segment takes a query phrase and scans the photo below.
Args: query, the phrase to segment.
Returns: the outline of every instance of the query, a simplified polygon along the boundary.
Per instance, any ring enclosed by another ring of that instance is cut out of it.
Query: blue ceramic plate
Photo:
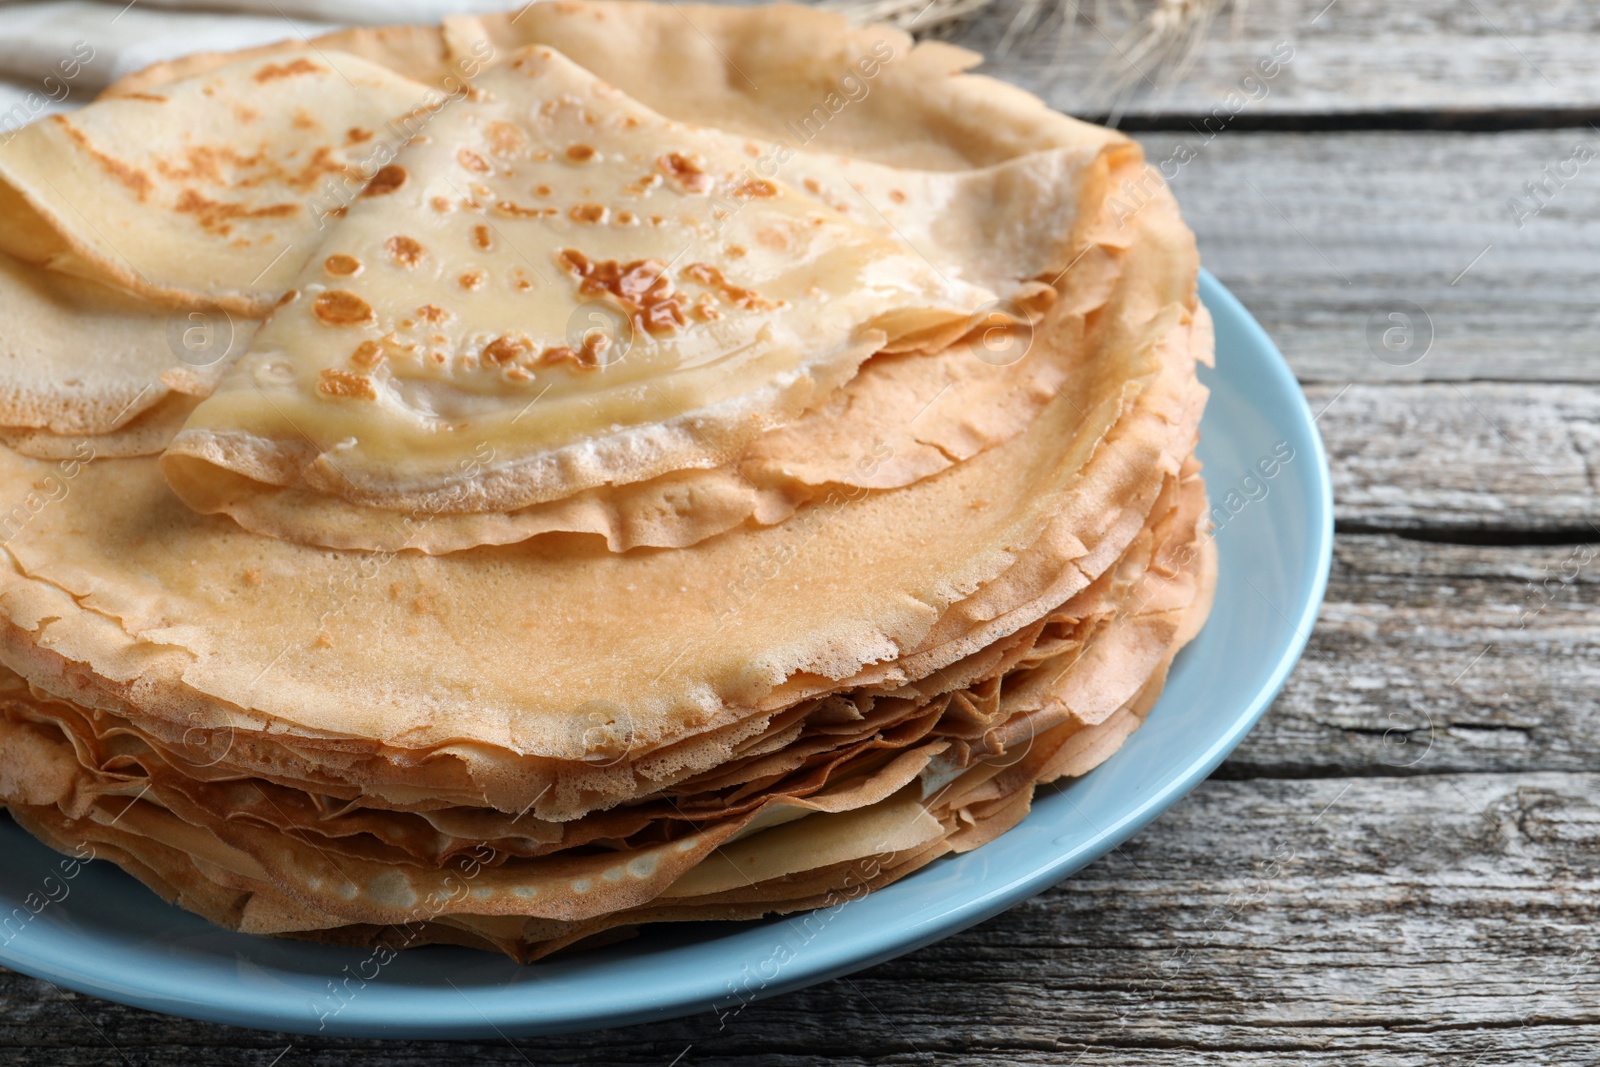
[[[0,816],[0,963],[74,990],[166,1013],[271,1030],[394,1038],[454,1038],[526,1035],[619,1025],[698,1012],[735,1011],[741,1003],[835,977],[895,957],[973,925],[1062,880],[1124,841],[1204,779],[1259,720],[1304,648],[1324,592],[1331,556],[1332,506],[1327,460],[1305,401],[1282,357],[1256,322],[1216,280],[1204,273],[1199,292],[1217,321],[1217,370],[1201,374],[1211,389],[1200,449],[1213,505],[1221,567],[1214,610],[1202,634],[1181,654],[1147,723],[1111,760],[1078,781],[1043,790],[1024,823],[973,853],[944,859],[877,893],[810,916],[751,924],[699,924],[661,930],[611,948],[524,967],[482,952],[426,947],[385,960],[368,951],[258,938],[226,932],[172,907],[105,862],[72,867]]]

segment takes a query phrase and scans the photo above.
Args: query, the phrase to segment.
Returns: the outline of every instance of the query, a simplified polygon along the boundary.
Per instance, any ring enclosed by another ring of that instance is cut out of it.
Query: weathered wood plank
[[[1586,128],[1496,134],[1420,133],[1262,134],[1141,134],[1149,159],[1168,173],[1206,264],[1262,322],[1303,380],[1348,382],[1478,378],[1595,381],[1600,375],[1600,203],[1600,132]],[[1385,347],[1382,335],[1405,302],[1421,307],[1409,347]],[[1550,182],[1536,200],[1527,184]]]
[[[1600,776],[1545,773],[1299,781],[1208,782],[1134,841],[1053,891],[963,935],[859,975],[747,1007],[722,1025],[713,1014],[627,1030],[549,1039],[450,1046],[288,1038],[176,1021],[56,992],[21,976],[0,975],[0,1044],[17,1062],[273,1064],[432,1063],[740,1064],[744,1063],[1259,1064],[1593,1063],[1600,1038],[1600,806]]]
[[[1600,544],[1509,547],[1445,545],[1385,536],[1339,536],[1328,596],[1306,655],[1268,716],[1218,772],[1225,777],[1437,774],[1463,771],[1517,773],[1600,768],[1600,635],[1592,625],[1600,606]]]
[[[1453,383],[1313,385],[1306,392],[1329,452],[1338,521],[1358,528],[1566,533],[1577,541],[1600,540],[1596,472],[1600,470],[1600,390],[1543,383]]]
[[[1001,16],[979,19],[960,31],[955,40],[994,58],[992,71],[1043,96],[1060,109],[1079,114],[1104,114],[1114,109],[1117,89],[1130,84],[1140,92],[1124,106],[1130,116],[1161,116],[1167,121],[1210,114],[1219,107],[1242,116],[1425,113],[1446,115],[1564,109],[1580,115],[1600,108],[1600,53],[1593,48],[1593,35],[1600,30],[1600,10],[1591,4],[1519,0],[1423,0],[1402,4],[1371,0],[1252,0],[1212,24],[1182,78],[1171,80],[1170,67],[1137,53],[1138,26],[1154,6],[1152,1],[1061,4],[1080,11],[1062,50],[1058,20],[1043,24],[1005,56],[997,50],[1020,0],[1002,0]],[[1262,58],[1285,54],[1279,42],[1287,42],[1293,58],[1271,79],[1260,79]],[[1228,101],[1237,92],[1244,104]]]

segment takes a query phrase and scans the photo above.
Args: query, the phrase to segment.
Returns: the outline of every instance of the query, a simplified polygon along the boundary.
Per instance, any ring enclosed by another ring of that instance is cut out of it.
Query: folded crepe
[[[918,337],[967,320],[994,292],[944,275],[915,251],[778,180],[758,177],[742,155],[648,111],[549,49],[534,47],[496,67],[424,125],[422,138],[395,158],[395,192],[357,203],[322,244],[221,389],[198,408],[169,452],[168,475],[179,492],[206,472],[177,459],[187,455],[277,482],[293,475],[363,500],[422,506],[461,497],[462,510],[504,509],[557,498],[596,484],[712,464],[760,430],[789,420],[840,385],[874,352],[913,347]],[[621,337],[582,328],[587,303],[619,312]]]
[[[212,308],[167,309],[108,285],[34,268],[0,252],[0,440],[34,457],[59,459],[160,453],[202,395],[213,389],[226,361],[241,352],[255,323]]]
[[[203,56],[137,75],[74,118],[82,139],[43,133],[0,162],[0,179],[26,206],[0,238],[25,323],[73,322],[91,344],[36,348],[4,417],[53,447],[149,425],[165,454],[60,457],[27,444],[0,453],[0,548],[0,799],[27,829],[59,847],[86,841],[168,898],[237,930],[355,943],[476,945],[530,959],[654,922],[751,917],[836,903],[990,839],[1024,816],[1036,784],[1090,770],[1144,720],[1174,657],[1206,618],[1216,563],[1194,449],[1212,344],[1191,237],[1164,188],[1120,221],[1108,201],[1143,170],[1138,146],[964,70],[975,56],[800,8],[678,8],[598,1],[349,37],[350,53],[293,43],[242,57]],[[251,210],[289,195],[307,151],[360,186],[336,205],[250,217],[232,237],[171,221],[192,172],[172,178],[184,136],[154,119],[139,144],[115,140],[145,95],[206,131],[246,98],[264,135],[249,159],[207,173],[206,198]],[[358,156],[323,125],[290,134],[308,89],[266,88],[317,77],[342,109],[404,116],[391,155]],[[75,144],[159,177],[139,200],[107,165],[81,170],[100,217],[79,223],[36,177]],[[228,310],[250,325],[202,375],[167,342],[170,314]],[[114,232],[162,236],[134,263],[105,252]],[[117,359],[97,358],[115,334],[131,346]]]
[[[553,51],[533,45],[480,78],[476,91],[444,106],[389,168],[406,182],[392,195],[354,205],[217,392],[194,412],[163,461],[170,484],[196,510],[226,512],[256,531],[334,547],[456,549],[566,529],[601,532],[614,547],[688,544],[741,518],[788,515],[807,481],[744,469],[772,458],[773,442],[747,456],[758,436],[821,406],[874,354],[937,351],[968,330],[979,307],[1043,296],[1086,249],[1080,200],[1103,200],[1112,157],[1098,138],[956,175],[909,171],[824,157],[786,159],[782,149],[677,124],[652,113]],[[777,462],[835,430],[836,418],[792,426]],[[809,486],[849,480],[837,464]],[[404,516],[426,516],[425,529],[412,539]],[[975,362],[964,348],[951,354],[957,371]],[[649,519],[667,510],[685,518],[678,526]],[[616,519],[596,521],[592,511],[610,504]]]
[[[380,195],[386,184],[379,176],[384,160],[444,98],[441,92],[351,55],[321,55],[234,63],[150,92],[100,101],[75,113],[49,116],[22,129],[0,149],[0,252],[82,278],[106,282],[169,305],[212,304],[249,316],[265,314],[296,274],[323,226],[359,196]]]
[[[194,77],[38,121],[0,146],[0,439],[35,456],[58,459],[159,453],[232,361],[244,351],[256,327],[315,244],[321,229],[363,195],[379,195],[387,161],[445,93],[348,54],[323,52],[272,60],[229,61]]]

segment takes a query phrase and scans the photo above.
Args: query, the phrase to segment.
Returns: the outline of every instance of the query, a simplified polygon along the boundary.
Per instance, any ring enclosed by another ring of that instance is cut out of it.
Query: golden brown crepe
[[[696,131],[746,155],[739,181],[717,183],[724,210],[760,201],[737,191],[774,179],[805,190],[837,213],[900,239],[943,275],[1016,293],[1029,278],[1060,282],[1068,268],[1103,278],[1115,267],[1097,253],[1124,237],[1085,206],[1104,202],[1104,183],[1137,176],[1129,146],[1104,130],[1055,115],[984,80],[947,76],[978,57],[940,47],[911,50],[905,35],[876,26],[842,34],[843,63],[832,50],[768,55],[755,28],[819,38],[839,30],[835,20],[798,9],[761,9],[729,22],[724,11],[703,11],[707,33],[684,52],[681,29],[650,6],[552,4],[506,16],[452,21],[444,33],[452,63],[507,63],[530,43],[548,41],[582,56],[603,76],[630,85],[672,119],[726,122],[737,134],[706,127]],[[235,426],[222,398],[207,406],[167,463],[174,486],[198,510],[227,513],[255,532],[333,547],[445,552],[564,531],[601,534],[612,548],[684,546],[744,522],[779,522],[822,486],[854,483],[859,457],[788,476],[764,455],[755,470],[732,448],[725,421],[697,419],[637,440],[637,432],[606,443],[587,436],[574,448],[536,451],[527,440],[503,444],[507,422],[523,439],[560,420],[548,388],[571,389],[564,375],[513,367],[520,390],[491,375],[451,373],[408,406],[416,434],[446,451],[428,478],[398,487],[385,466],[361,461],[382,434],[353,432],[389,402],[388,353],[405,348],[401,362],[446,358],[449,366],[483,366],[482,351],[527,362],[580,347],[578,331],[553,313],[549,346],[517,331],[474,328],[478,346],[432,348],[374,325],[360,342],[320,338],[354,363],[310,368],[291,388],[323,403],[273,403],[274,427]],[[953,153],[992,159],[992,166],[940,172],[839,155],[817,147],[861,125],[886,130],[878,144],[923,144],[926,164],[946,168]],[[728,74],[752,59],[802,101],[812,96],[825,66],[834,68],[843,91],[817,94],[825,109],[796,123],[796,107],[749,109],[754,87]],[[439,431],[428,405],[438,394],[479,411],[495,388],[504,392],[502,426]],[[928,115],[924,100],[931,80],[955,111],[970,111],[974,87],[982,89],[993,120],[986,127],[950,129],[950,113]],[[821,455],[842,435],[823,425],[817,442],[802,424],[782,436],[776,463]],[[608,308],[606,317],[571,308],[567,320],[598,321],[613,350],[649,337],[626,321],[628,308]],[[514,225],[485,214],[467,224],[491,241]],[[671,49],[616,47],[618,21],[629,38],[673,40]],[[411,314],[412,329],[444,341],[470,328],[458,321],[443,333]],[[151,74],[147,82],[208,68],[216,60],[202,58]],[[1099,283],[1076,277],[1072,294],[1088,315]],[[513,262],[503,273],[530,286],[530,260],[500,248]],[[693,416],[692,406],[653,389],[645,395],[658,407]],[[892,137],[878,102],[863,108],[873,90],[892,99],[897,113]],[[341,45],[333,38],[272,49],[312,53]],[[905,424],[921,407],[881,410],[880,421]],[[402,317],[417,309],[454,317],[451,307],[402,301]],[[590,372],[576,394],[587,405],[601,375]],[[468,124],[471,103],[433,120]],[[633,210],[629,204],[586,202],[612,216]],[[855,109],[821,137],[834,109]],[[734,461],[697,475],[714,453]],[[684,55],[716,57],[714,65],[682,63]],[[495,158],[483,145],[467,146],[474,158]],[[948,372],[930,371],[927,381],[948,385]],[[371,390],[377,405],[343,395]],[[404,70],[410,53],[398,50],[392,66]],[[314,266],[307,272],[312,285],[328,282]],[[552,221],[522,219],[538,233]],[[262,388],[241,372],[237,386]],[[508,211],[530,205],[494,199]],[[477,266],[447,276],[479,276]],[[368,41],[362,54],[383,61]],[[678,257],[706,243],[690,240]],[[875,478],[885,468],[867,456]]]
[[[169,899],[236,930],[362,944],[466,943],[529,960],[657,922],[739,918],[831,905],[991,839],[1025,816],[1036,784],[1089,771],[1138,727],[1209,609],[1216,564],[1194,448],[1206,395],[1195,374],[1213,348],[1192,239],[1164,188],[1127,220],[1108,211],[1113,190],[1143,169],[1138,146],[964,70],[971,54],[794,7],[734,9],[669,7],[598,2],[350,36],[349,56],[291,44],[236,57],[201,56],[134,76],[75,120],[98,152],[146,94],[208,129],[262,70],[359,74],[334,106],[416,116],[383,172],[364,167],[320,131],[263,138],[251,165],[219,171],[208,197],[252,205],[285,189],[285,163],[320,145],[331,168],[372,182],[314,231],[293,218],[295,262],[240,285],[240,263],[213,235],[170,224],[175,181],[97,207],[123,233],[165,231],[136,273],[123,272],[29,180],[45,158],[80,151],[44,133],[0,169],[28,206],[1,236],[32,357],[12,374],[17,447],[0,449],[0,579],[0,799],[23,826],[58,848],[86,841]],[[257,309],[288,291],[246,350],[182,389],[154,341],[158,305]],[[584,332],[552,358],[585,295],[649,335],[613,363]],[[94,440],[164,441],[176,413],[189,421],[164,456],[52,453]],[[262,130],[291,130],[305,89],[263,89],[250,98]],[[149,119],[138,168],[168,177],[176,135]],[[684,315],[656,335],[641,295],[653,292]],[[44,345],[56,321],[88,338],[87,352]],[[769,175],[742,169],[783,146],[787,161]],[[120,322],[131,346],[96,365]],[[718,203],[719,191],[753,180],[755,194]],[[146,375],[168,390],[143,402]]]
[[[0,440],[30,455],[56,460],[158,454],[250,341],[262,312],[274,301],[326,227],[366,192],[401,145],[448,94],[332,48],[313,50],[303,45],[280,60],[222,55],[186,71],[183,80],[161,77],[116,93],[117,99],[35,123],[0,148],[0,333]],[[404,32],[366,31],[334,36],[355,51],[382,56],[389,64],[440,81],[420,59],[427,42]],[[442,39],[435,28],[432,48],[444,64]]]
[[[1105,644],[1104,632],[1157,623],[1150,669],[1157,678],[1203,616],[1209,595],[1210,555],[1182,550],[1201,543],[1203,497],[1192,474],[1172,488],[1163,537],[1125,559],[1124,581],[1173,555],[1182,561],[1136,616],[1085,617],[1084,611],[1118,602],[1109,585],[1082,595],[1050,616],[1056,638],[1037,628],[1030,647],[984,684],[944,696],[910,734],[879,718],[870,747],[842,744],[822,786],[806,771],[760,782],[760,791],[713,811],[688,799],[710,783],[684,783],[679,794],[556,826],[485,812],[440,808],[411,815],[349,803],[331,807],[266,781],[220,776],[208,761],[214,784],[195,782],[126,722],[27,691],[16,678],[0,689],[0,786],[29,825],[61,827],[159,866],[175,841],[180,872],[141,878],[188,903],[199,880],[239,894],[225,923],[265,933],[273,927],[353,938],[380,924],[456,924],[521,957],[543,954],[569,937],[650,919],[722,917],[787,909],[797,900],[841,889],[841,876],[861,875],[862,861],[907,872],[951,849],[965,852],[1022,816],[1034,782],[1082,773],[1116,749],[1158,690],[1141,668],[1119,671],[1090,651]],[[820,706],[811,712],[818,741],[845,723],[837,711]],[[1060,694],[1049,717],[1037,716],[1040,681]],[[963,735],[983,742],[956,755],[950,741]],[[1030,694],[1013,706],[999,696],[1013,686]],[[484,930],[515,918],[511,936]],[[582,859],[571,851],[583,843],[602,850]],[[917,703],[880,695],[882,705]],[[182,874],[198,860],[202,878]]]
[[[59,459],[161,453],[201,397],[209,393],[228,364],[246,347],[257,322],[213,308],[170,309],[103,284],[33,267],[0,253],[0,439],[15,449],[40,458]]]
[[[715,465],[762,430],[788,421],[842,384],[871,353],[917,347],[919,339],[954,324],[959,335],[973,313],[1000,293],[945,274],[891,234],[855,222],[795,186],[757,176],[745,155],[644,109],[551,50],[533,46],[486,73],[470,92],[444,105],[389,167],[397,186],[381,197],[364,197],[326,238],[220,389],[195,411],[169,453],[168,476],[182,494],[214,464],[275,485],[296,479],[365,504],[434,510],[507,511],[601,484]],[[586,313],[616,312],[616,328],[586,330]]]
[[[0,250],[25,262],[116,286],[170,305],[213,305],[253,317],[271,308],[311,250],[323,226],[361,196],[390,156],[445,97],[440,91],[348,54],[322,53],[234,63],[148,92],[102,100],[74,113],[48,116],[21,129],[0,148]]]

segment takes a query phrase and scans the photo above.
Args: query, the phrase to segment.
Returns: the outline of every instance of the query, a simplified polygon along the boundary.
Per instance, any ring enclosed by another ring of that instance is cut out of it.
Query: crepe
[[[48,116],[19,130],[0,147],[0,251],[26,262],[116,286],[169,305],[215,306],[251,317],[266,313],[298,270],[322,226],[357,199],[385,187],[368,185],[444,94],[354,56],[323,52],[315,57],[243,61],[161,87],[162,91],[101,100],[75,113]]]
[[[263,315],[325,228],[359,198],[387,188],[383,167],[445,93],[331,48],[274,61],[224,56],[141,89],[130,85],[117,99],[30,125],[0,151],[0,291],[5,339],[0,366],[0,440],[32,456],[59,460],[156,454],[164,450],[198,403],[246,348]],[[423,48],[407,33],[369,32],[336,35],[350,47],[413,66]],[[443,46],[435,29],[433,48],[443,66]]]
[[[149,460],[86,466],[68,497],[37,516],[8,547],[20,570],[0,580],[0,608],[20,631],[10,644],[50,650],[112,682],[109,693],[187,726],[288,729],[447,751],[472,766],[483,746],[578,763],[614,746],[644,752],[846,684],[873,664],[918,656],[922,676],[998,636],[996,620],[1052,589],[1083,581],[1081,562],[1098,548],[1115,558],[1143,521],[1140,510],[1125,533],[1104,525],[1130,493],[1155,492],[1163,462],[1175,471],[1195,432],[1181,405],[1195,391],[1188,327],[1178,325],[1190,283],[1178,276],[1174,310],[1140,326],[1161,331],[1125,358],[1146,361],[1146,386],[1124,414],[1127,369],[1101,359],[1102,379],[1080,376],[1021,436],[906,490],[854,500],[793,531],[800,517],[773,529],[734,531],[687,552],[616,555],[574,547],[563,555],[506,548],[423,559],[406,552],[375,564],[374,581],[336,555],[257,538],[190,512],[172,497]],[[758,583],[727,627],[725,599],[684,596],[701,575],[764,575],[776,558],[788,581]],[[530,767],[505,780],[487,767],[483,787],[521,808],[551,780]],[[617,788],[618,767],[607,767],[589,784],[553,791],[542,803]],[[0,456],[0,479],[30,481],[39,474],[20,458]],[[630,625],[639,612],[672,612],[671,632]],[[1133,250],[1181,271],[1179,252],[1151,243]],[[515,647],[562,648],[560,659],[529,662],[512,654]],[[1129,292],[1120,309],[1143,317],[1147,293]],[[871,569],[850,565],[862,545],[874,545]],[[82,507],[95,508],[93,529],[80,532]],[[574,724],[618,719],[587,736]],[[374,648],[394,648],[395,658],[374,659]],[[1176,343],[1160,348],[1172,321]]]
[[[213,236],[171,226],[152,256],[170,278],[112,276],[102,255],[11,247],[24,323],[52,314],[93,343],[42,349],[13,407],[30,449],[163,438],[176,412],[188,420],[165,454],[50,459],[0,447],[0,564],[0,800],[23,826],[58,847],[86,841],[168,899],[241,931],[398,948],[435,941],[495,949],[524,960],[601,943],[647,923],[742,918],[834,905],[990,840],[1025,816],[1037,784],[1092,769],[1138,727],[1209,609],[1216,564],[1195,448],[1212,345],[1192,239],[1164,188],[1126,219],[1109,210],[1113,191],[1145,170],[1137,146],[964,71],[971,55],[797,9],[695,10],[705,35],[686,34],[672,8],[596,2],[351,38],[356,107],[437,85],[383,171],[337,161],[370,185],[296,242],[298,261],[243,287]],[[105,409],[184,354],[141,344],[97,367],[117,321],[148,342],[160,314],[261,307],[276,303],[242,355],[128,413]],[[289,44],[243,58],[200,57],[136,76],[78,120],[91,132],[151,94],[196,117],[257,72],[321,64],[318,49]],[[255,167],[276,174],[305,147],[293,136],[263,141]],[[41,197],[9,232],[67,240]],[[296,93],[261,91],[262,127],[292,127]],[[154,228],[164,209],[107,198],[105,218]],[[636,336],[617,361],[593,335],[627,323]],[[442,364],[404,363],[413,340],[448,354]],[[671,206],[658,226],[618,198]],[[515,368],[552,392],[529,407]],[[770,175],[746,167],[783,148],[787,161]],[[258,195],[229,173],[216,195]],[[680,263],[663,235],[693,236]],[[68,289],[81,316],[50,311]]]
[[[201,397],[210,392],[225,366],[243,350],[257,322],[212,308],[168,309],[105,285],[34,268],[0,253],[0,438],[12,447],[39,458],[81,460],[98,456],[157,454],[163,450]]]
[[[260,435],[238,427],[195,425],[168,463],[174,486],[197,510],[226,512],[254,531],[330,547],[445,552],[558,532],[599,533],[615,551],[642,545],[682,547],[746,521],[779,522],[820,485],[855,484],[846,463],[775,480],[734,460],[701,477],[678,465],[706,466],[711,453],[737,451],[736,442],[702,421],[688,422],[664,454],[617,441],[600,461],[579,449],[580,472],[559,469],[563,453],[508,456],[494,434],[431,433],[439,419],[419,420],[425,439],[452,441],[453,463],[443,461],[421,485],[395,486],[392,468],[362,463],[364,405],[345,401],[338,432],[323,433],[317,404]],[[868,103],[868,87],[897,108],[894,135],[879,140],[951,146],[926,158],[944,166],[954,152],[990,158],[991,166],[942,173],[816,150],[830,138],[795,140],[827,117],[795,124],[795,108],[760,109],[729,124],[738,134],[707,128],[730,152],[743,151],[746,175],[772,176],[813,194],[834,211],[898,238],[945,275],[1012,290],[1031,277],[1058,282],[1093,245],[1121,238],[1107,227],[1090,237],[1110,172],[1131,176],[1128,146],[1099,128],[1071,121],[981,79],[947,77],[978,57],[940,47],[910,52],[909,38],[880,26],[844,33],[848,97],[825,96],[828,108]],[[501,63],[530,42],[547,41],[571,48],[605,78],[624,81],[671,117],[704,123],[745,108],[748,88],[732,72],[751,57],[805,100],[835,51],[752,55],[758,26],[814,38],[839,31],[836,21],[796,9],[761,9],[728,23],[725,12],[706,10],[708,33],[683,55],[704,53],[714,63],[680,64],[678,14],[646,5],[537,5],[516,16],[451,21],[443,34],[452,63]],[[910,96],[927,94],[931,78],[952,111],[970,110],[978,87],[999,123],[951,130],[949,113],[932,116]],[[633,50],[602,42],[619,19],[643,41],[670,38],[674,48]],[[546,411],[544,385],[523,382],[535,406],[517,402],[510,414],[526,431]],[[601,339],[628,343],[641,332],[612,313],[579,317],[602,324]],[[884,122],[877,102],[832,125],[835,134]],[[214,63],[202,58],[143,76],[143,86]],[[273,54],[321,51],[338,40],[273,45]],[[818,454],[801,427],[782,439],[793,453]],[[368,367],[316,368],[370,378]],[[541,352],[581,347],[572,329],[568,344],[542,347]],[[398,49],[391,65],[403,70],[411,56]],[[743,209],[746,201],[731,188],[723,199]],[[347,447],[338,460],[328,453],[330,440]],[[508,336],[480,330],[481,345]],[[679,401],[649,394],[659,408]],[[905,128],[908,113],[928,128]],[[401,35],[412,50],[421,31]],[[382,48],[367,47],[363,54],[382,60]],[[510,268],[527,278],[526,263]],[[986,149],[980,136],[1001,142]]]
[[[876,220],[950,277],[967,277],[1013,295],[1007,315],[981,321],[980,332],[937,351],[877,355],[839,389],[737,449],[737,441],[719,441],[707,418],[691,422],[687,451],[646,453],[636,433],[623,443],[581,442],[589,460],[606,448],[621,461],[579,472],[561,461],[574,447],[534,452],[523,462],[490,430],[461,442],[442,489],[378,492],[351,484],[362,458],[353,450],[280,449],[262,463],[227,444],[245,430],[208,428],[217,405],[198,414],[165,461],[170,483],[196,511],[227,513],[253,532],[329,547],[446,552],[559,532],[598,533],[615,552],[639,546],[684,547],[748,521],[773,524],[830,487],[896,488],[941,470],[1021,431],[1083,358],[1085,321],[1106,300],[1119,266],[1108,250],[1122,240],[1110,220],[1107,191],[1138,165],[1128,147],[1088,146],[1039,154],[944,181],[938,174],[876,168],[876,180],[918,190],[910,208]],[[276,430],[251,426],[246,440],[314,431],[325,397],[303,414],[286,398],[273,402]],[[536,371],[510,395],[517,408],[510,422],[531,425],[551,412],[549,384]],[[1018,318],[1039,341],[1026,359],[983,352],[983,337]],[[1025,241],[1017,219],[1039,214],[1052,202],[1056,223]],[[675,415],[693,404],[650,384],[662,414]],[[575,403],[591,407],[601,383],[580,378]],[[732,461],[705,470],[713,443],[736,453]],[[347,428],[357,439],[374,414],[356,409]],[[980,234],[995,235],[982,255],[962,253]],[[559,495],[541,503],[521,503],[534,491]],[[236,372],[235,389],[259,388]],[[815,170],[838,178],[848,167]]]
[[[945,271],[889,228],[863,225],[780,177],[762,178],[744,155],[637,106],[553,51],[534,46],[484,75],[475,93],[447,104],[392,166],[407,175],[406,189],[353,207],[220,390],[196,411],[169,453],[166,469],[174,488],[193,502],[213,465],[271,484],[302,483],[362,504],[433,511],[508,511],[604,484],[642,480],[686,468],[712,466],[747,445],[754,433],[789,421],[839,387],[872,352],[915,349],[931,339],[964,333],[974,310],[1026,285],[1036,268],[1015,279],[970,269]],[[1055,152],[936,187],[942,199],[996,202],[999,192],[1036,191],[1009,210],[1046,206],[1063,192],[1073,206],[1084,153]]]
[[[1114,132],[1052,111],[1038,98],[995,79],[965,73],[983,61],[981,54],[937,41],[915,42],[908,33],[880,24],[852,26],[835,13],[801,5],[777,4],[741,8],[712,4],[647,4],[601,0],[581,4],[554,0],[495,15],[446,17],[442,29],[449,54],[503,57],[528,44],[546,44],[661,113],[679,120],[759,139],[782,139],[792,147],[894,166],[932,170],[958,170],[992,165],[1031,151],[1098,138],[1104,142],[1121,139]]]
[[[172,771],[125,723],[25,691],[15,679],[0,688],[0,785],[30,824],[71,824],[74,834],[154,859],[179,840],[189,863],[202,856],[203,879],[176,873],[145,879],[180,900],[205,878],[249,896],[221,921],[251,930],[344,931],[367,925],[449,922],[471,930],[516,917],[499,946],[524,959],[558,947],[568,938],[641,921],[785,910],[810,896],[847,890],[865,861],[904,873],[952,849],[965,852],[1022,817],[1034,783],[1085,771],[1113,752],[1147,707],[1155,689],[1143,668],[1120,673],[1086,651],[1098,642],[1090,635],[1085,645],[1053,640],[1010,662],[1004,677],[1037,696],[1040,673],[1058,680],[1050,717],[1038,718],[1036,700],[992,711],[991,720],[1012,738],[944,761],[944,774],[928,763],[949,747],[937,738],[946,728],[961,733],[973,705],[952,703],[947,693],[929,744],[877,728],[872,734],[885,744],[913,745],[901,757],[840,776],[824,792],[769,791],[767,801],[727,812],[687,811],[675,800],[658,806],[683,829],[663,840],[641,830],[650,819],[602,813],[600,833],[569,823],[555,841],[519,817],[496,834],[449,839],[405,826],[417,817],[351,805],[318,814],[310,799],[256,780],[198,786]],[[1146,619],[1165,623],[1150,670],[1162,675],[1176,647],[1191,638],[1208,605],[1212,558],[1197,539],[1203,530],[1202,497],[1192,473],[1171,499],[1154,554],[1130,553],[1124,578],[1144,573],[1164,555],[1179,553],[1184,564],[1156,581],[1167,593],[1145,598],[1148,611],[1105,619],[1112,629]],[[1119,602],[1109,585],[1077,598],[1082,607]],[[568,860],[573,846],[609,836],[602,853]],[[1079,608],[1063,606],[1053,619],[1093,630]],[[437,826],[460,824],[466,813],[436,810],[422,817]],[[623,823],[635,827],[626,842],[613,836]],[[1071,694],[1100,690],[1101,702]]]

